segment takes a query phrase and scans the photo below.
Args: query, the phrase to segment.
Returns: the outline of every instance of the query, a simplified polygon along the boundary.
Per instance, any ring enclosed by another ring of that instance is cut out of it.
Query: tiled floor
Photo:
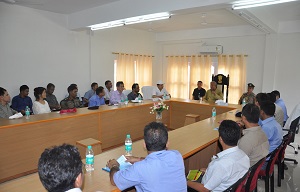
[[[277,164],[275,167],[275,171],[274,169],[275,175],[274,179],[275,185],[275,192],[291,192],[300,191],[300,164],[296,165],[292,162],[286,162],[287,166],[288,166],[288,170],[285,170],[284,173],[285,178],[282,181],[281,187],[277,187]],[[300,150],[298,150],[299,154],[295,154],[293,149],[292,148],[288,146],[286,150],[286,157],[295,159],[300,163]],[[263,180],[259,180],[258,183],[258,192],[264,192],[265,190],[265,184]],[[295,135],[295,143],[300,144],[300,133]]]

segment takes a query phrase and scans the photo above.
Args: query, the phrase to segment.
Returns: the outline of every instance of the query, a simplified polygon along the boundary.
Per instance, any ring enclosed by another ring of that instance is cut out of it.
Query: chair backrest
[[[274,169],[274,165],[279,155],[279,153],[281,150],[283,146],[284,142],[283,140],[282,142],[274,151],[269,154],[266,158],[270,157],[267,164],[266,169],[266,173],[267,171],[270,176],[273,173]]]
[[[217,74],[219,75],[212,75],[212,81],[214,81],[218,84],[216,85],[221,85],[222,87],[222,92],[224,95],[224,86],[226,86],[226,101],[228,104],[228,96],[229,92],[228,94],[229,82],[229,76],[228,74],[226,78],[226,76],[222,74]]]
[[[143,86],[141,89],[143,94],[143,98],[144,100],[151,99],[152,99],[153,89],[156,87],[152,86]]]
[[[291,132],[290,132],[285,136],[284,136],[283,140],[283,144],[282,148],[279,153],[277,162],[280,163],[282,163],[284,160],[285,150],[287,146],[291,141],[293,138],[294,134]]]
[[[131,92],[133,91],[131,90],[123,90],[123,94],[126,96]]]
[[[266,157],[264,157],[251,167],[250,167],[249,171],[250,171],[249,177],[245,186],[245,190],[246,192],[250,191],[254,191],[257,185],[258,175],[264,163],[265,163]]]
[[[241,192],[244,187],[247,180],[249,176],[249,169],[242,178],[241,178],[235,183],[231,186],[224,191],[226,192]]]
[[[296,131],[298,125],[299,127],[299,122],[300,116],[298,117],[292,121],[290,126],[289,133],[292,133],[292,138],[290,142],[288,144],[292,142],[294,142]]]

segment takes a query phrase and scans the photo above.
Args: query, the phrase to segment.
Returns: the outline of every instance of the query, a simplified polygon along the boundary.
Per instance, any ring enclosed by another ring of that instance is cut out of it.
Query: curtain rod
[[[153,57],[155,56],[147,55],[143,55],[139,54],[141,55],[137,54],[132,54],[122,53],[116,52],[112,52],[112,54],[116,54],[127,55],[140,56]]]
[[[165,56],[168,57],[198,57],[202,56],[207,57],[207,56],[216,57],[220,56],[224,57],[229,56],[229,57],[233,57],[235,55],[189,55],[185,56]],[[237,57],[241,57],[243,55],[236,55]],[[248,55],[244,55],[244,57],[248,57]]]

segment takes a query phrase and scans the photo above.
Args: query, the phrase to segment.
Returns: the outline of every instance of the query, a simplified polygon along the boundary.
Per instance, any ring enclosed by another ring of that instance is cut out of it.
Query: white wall
[[[1,60],[0,81],[0,85],[8,90],[11,96],[18,95],[20,85],[27,84],[30,88],[30,96],[34,101],[33,89],[38,86],[45,86],[50,82],[54,83],[56,87],[55,93],[59,101],[63,98],[69,84],[73,83],[77,83],[80,91],[82,95],[86,91],[82,88],[90,86],[88,62],[89,51],[88,46],[88,36],[83,32],[77,32],[68,30],[66,26],[67,17],[63,15],[22,7],[15,5],[10,5],[0,2],[0,56]]]
[[[55,83],[56,87],[55,94],[59,101],[64,98],[68,86],[72,83],[77,83],[82,97],[86,91],[90,89],[90,84],[94,81],[103,86],[106,79],[113,80],[113,63],[116,56],[111,53],[116,52],[154,55],[155,45],[155,36],[153,32],[148,32],[122,27],[104,30],[96,31],[90,34],[90,31],[71,31],[66,28],[67,17],[64,15],[41,11],[16,5],[10,5],[0,2],[0,56],[1,60],[0,81],[0,85],[8,90],[12,97],[18,94],[20,85],[27,84],[30,88],[30,96],[34,101],[33,89],[38,86],[46,87],[49,82]]]
[[[278,42],[277,61],[275,67],[275,79],[274,88],[281,92],[281,97],[285,102],[288,109],[288,113],[291,113],[295,105],[300,102],[300,85],[299,87],[300,81],[299,79],[300,75],[300,61],[299,57],[300,45],[300,33],[293,33],[289,34],[278,34]]]

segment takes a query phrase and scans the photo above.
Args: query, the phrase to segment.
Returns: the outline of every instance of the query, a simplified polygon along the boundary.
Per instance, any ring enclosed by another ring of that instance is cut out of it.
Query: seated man
[[[242,104],[242,103],[245,98],[246,103],[255,104],[255,94],[253,92],[255,86],[251,83],[248,83],[248,88],[247,92],[243,94],[240,98],[238,103],[241,104]]]
[[[164,83],[160,80],[158,81],[157,82],[157,87],[156,87],[153,89],[152,98],[159,98],[163,99],[163,96],[169,96],[171,99],[171,95],[168,92],[164,87]]]
[[[280,97],[280,92],[276,90],[275,90],[270,93],[274,94],[276,99],[275,104],[276,104],[281,107],[281,109],[283,110],[284,116],[284,118],[283,127],[288,118],[286,106],[284,102]]]
[[[203,88],[202,87],[203,84],[202,81],[198,81],[197,86],[198,87],[194,89],[192,96],[193,96],[193,100],[198,100],[202,97],[203,98],[205,96],[206,92],[207,91]]]
[[[42,153],[38,163],[38,172],[40,180],[46,190],[50,192],[54,191],[69,192],[81,192],[81,187],[83,182],[84,176],[82,172],[83,164],[81,160],[80,154],[77,148],[71,145],[65,144],[47,149]]]
[[[8,118],[18,112],[16,111],[11,108],[10,108],[9,104],[10,100],[11,99],[9,94],[8,94],[7,90],[3,89],[5,88],[0,87],[0,118],[4,118],[8,119]]]
[[[117,186],[121,191],[130,187],[135,186],[137,192],[147,191],[160,192],[185,192],[187,189],[182,156],[177,150],[167,150],[168,146],[168,133],[166,127],[162,123],[152,122],[145,127],[144,132],[144,146],[147,150],[148,154],[146,158],[128,157],[128,161],[135,164],[124,170],[119,170],[119,163],[114,159],[109,161],[107,165],[110,169],[110,176],[111,184]]]
[[[98,106],[103,105],[105,105],[105,98],[104,100],[105,93],[104,88],[101,86],[96,89],[96,94],[92,96],[89,100],[88,107]]]
[[[97,87],[98,89],[98,84],[94,82],[91,84],[91,89],[84,94],[83,103],[84,105],[88,104],[90,98],[94,95],[95,95],[96,91]]]
[[[77,89],[77,93],[76,97],[82,102],[82,98],[78,90],[78,88],[77,84],[70,84],[70,86],[75,86]],[[68,92],[65,96],[65,98],[69,96],[69,94]]]
[[[123,81],[118,81],[116,84],[117,90],[112,92],[110,98],[110,103],[113,104],[117,104],[121,102],[122,99],[124,102],[127,97],[123,94],[124,86],[124,85]]]
[[[268,97],[269,95],[269,100],[273,103],[275,104],[275,111],[274,116],[276,121],[283,127],[284,119],[284,113],[281,107],[275,103],[276,101],[276,96],[272,93],[267,93]]]
[[[224,191],[245,175],[248,170],[250,166],[250,162],[248,157],[242,150],[238,148],[237,143],[240,138],[241,134],[241,130],[237,123],[231,120],[223,120],[220,125],[218,130],[219,132],[219,141],[222,146],[223,151],[214,156],[212,160],[209,164],[203,177],[201,183],[189,181],[187,183],[188,186],[198,191],[204,192],[213,191]]]
[[[62,109],[69,109],[78,108],[82,107],[82,103],[81,102],[77,96],[78,89],[77,88],[75,85],[70,85],[68,88],[68,90],[69,96],[64,99],[60,102],[61,108]]]
[[[105,96],[106,104],[108,104],[110,99],[111,94],[113,90],[112,87],[112,82],[110,80],[106,80],[108,81],[105,81],[105,87],[104,88],[105,92]]]
[[[139,93],[140,89],[138,84],[136,83],[135,82],[132,86],[132,92],[127,95],[128,100],[134,100],[138,97],[142,99],[143,98],[141,94]]]
[[[58,102],[56,97],[53,93],[55,89],[55,85],[51,83],[50,82],[47,86],[46,95],[46,100],[48,103],[51,110],[59,110],[61,108]]]
[[[247,104],[243,107],[242,112],[242,121],[246,128],[246,129],[243,130],[243,135],[239,141],[238,143],[238,147],[246,153],[250,159],[250,166],[252,166],[256,163],[261,159],[267,156],[269,152],[269,144],[268,139],[266,135],[258,124],[260,113],[259,109],[256,105],[252,104]]]
[[[210,90],[207,91],[204,97],[204,101],[205,100],[210,103],[214,103],[217,100],[223,100],[223,93],[218,89],[217,88],[217,83],[214,81],[213,80],[210,84]]]
[[[270,101],[265,101],[267,102],[262,102],[260,106],[260,111],[261,125],[262,129],[267,136],[269,143],[270,147],[269,149],[269,153],[273,152],[281,143],[283,138],[283,133],[282,128],[279,123],[275,120],[274,116],[275,110],[275,104]]]
[[[29,95],[29,87],[26,85],[22,85],[20,88],[20,94],[14,97],[13,96],[12,103],[11,108],[12,108],[17,111],[22,113],[23,115],[25,114],[25,110],[26,106],[28,106],[32,113],[32,106],[33,104],[31,98],[27,95]]]

